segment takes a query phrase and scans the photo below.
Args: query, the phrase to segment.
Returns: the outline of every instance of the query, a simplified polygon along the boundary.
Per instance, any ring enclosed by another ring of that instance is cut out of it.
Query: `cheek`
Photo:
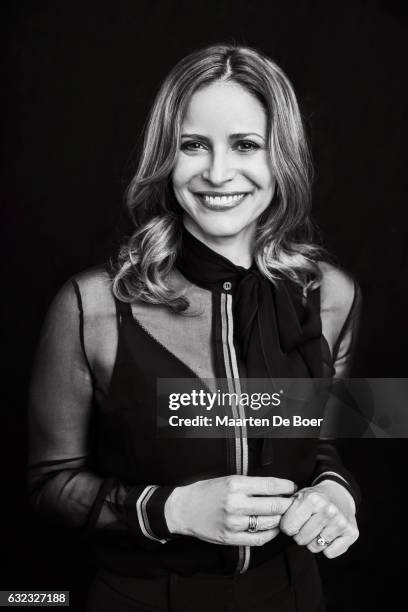
[[[173,172],[172,177],[173,185],[175,189],[185,187],[189,182],[200,170],[200,164],[199,160],[194,158],[185,157],[177,159]]]
[[[275,180],[269,161],[265,159],[254,159],[247,165],[246,172],[247,176],[261,189],[266,190],[274,190],[275,184]]]

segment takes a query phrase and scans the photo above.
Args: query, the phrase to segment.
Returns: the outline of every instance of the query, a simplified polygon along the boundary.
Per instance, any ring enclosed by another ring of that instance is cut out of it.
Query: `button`
[[[231,290],[232,286],[231,282],[224,282],[223,284],[223,288],[226,292],[227,291]]]

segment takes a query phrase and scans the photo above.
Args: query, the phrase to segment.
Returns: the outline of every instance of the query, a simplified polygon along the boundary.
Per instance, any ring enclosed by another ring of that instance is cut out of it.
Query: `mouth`
[[[206,207],[207,209],[220,211],[229,210],[239,205],[250,193],[248,192],[233,192],[229,193],[205,192],[196,192],[194,195],[199,199],[200,203]]]

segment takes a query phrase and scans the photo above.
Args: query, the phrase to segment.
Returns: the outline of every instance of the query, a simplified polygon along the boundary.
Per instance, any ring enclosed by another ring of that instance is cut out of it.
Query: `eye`
[[[196,152],[202,150],[200,149],[205,149],[205,145],[201,142],[199,141],[186,141],[182,143],[180,147],[182,151],[191,152]]]
[[[261,148],[260,145],[253,141],[249,140],[240,140],[236,142],[235,146],[237,150],[244,153],[253,151],[257,150]]]

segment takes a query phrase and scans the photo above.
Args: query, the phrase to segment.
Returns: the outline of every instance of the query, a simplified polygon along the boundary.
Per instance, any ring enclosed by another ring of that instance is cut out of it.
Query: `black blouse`
[[[55,298],[44,323],[33,372],[30,396],[30,436],[29,481],[32,503],[40,511],[86,531],[93,541],[101,564],[118,573],[130,575],[149,575],[167,567],[186,574],[201,571],[224,573],[242,572],[262,562],[284,546],[287,539],[283,534],[262,548],[217,546],[191,538],[171,537],[164,518],[164,504],[173,487],[195,480],[233,473],[273,475],[292,479],[300,486],[306,486],[328,477],[342,483],[357,501],[358,490],[351,476],[344,467],[333,443],[308,440],[274,441],[274,462],[255,459],[244,437],[234,444],[233,458],[224,440],[170,440],[158,442],[155,437],[155,377],[186,377],[215,378],[217,358],[214,354],[214,335],[219,339],[220,354],[223,341],[232,343],[224,354],[234,355],[233,333],[222,334],[222,325],[233,325],[231,314],[232,296],[222,291],[215,300],[213,291],[192,284],[176,269],[169,280],[175,287],[185,289],[189,302],[189,316],[176,315],[163,306],[134,302],[131,307],[114,299],[109,275],[103,267],[85,272],[68,281]],[[320,313],[322,328],[322,362],[328,376],[343,377],[348,374],[355,341],[361,302],[358,286],[346,275],[328,264],[322,264],[323,279],[320,294]]]

